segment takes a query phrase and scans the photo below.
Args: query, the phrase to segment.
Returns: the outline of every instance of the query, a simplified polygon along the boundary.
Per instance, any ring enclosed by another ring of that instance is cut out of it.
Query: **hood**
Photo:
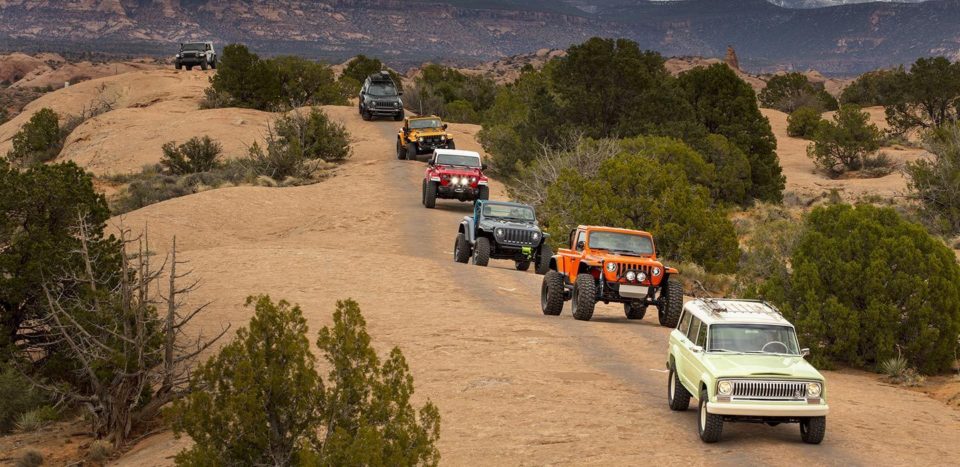
[[[798,356],[765,355],[751,354],[705,354],[702,362],[710,368],[710,372],[720,378],[762,378],[785,379],[824,380],[823,376],[803,358]]]
[[[422,137],[439,136],[444,135],[451,138],[453,137],[447,133],[441,128],[427,128],[425,129],[411,129],[409,134],[413,137]]]
[[[499,227],[535,231],[541,231],[535,221],[526,222],[516,221],[511,221],[496,219],[485,218],[480,221],[480,226],[486,230],[494,229]]]
[[[457,167],[442,165],[435,166],[435,170],[442,175],[459,176],[466,176],[481,177],[481,168],[473,168]]]

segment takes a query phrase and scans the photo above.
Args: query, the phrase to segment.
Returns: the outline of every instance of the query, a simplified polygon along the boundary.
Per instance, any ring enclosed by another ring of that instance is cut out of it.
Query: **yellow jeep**
[[[436,149],[456,149],[452,134],[446,133],[447,126],[438,116],[430,116],[405,118],[403,126],[398,133],[397,144],[397,157],[401,160],[416,160],[418,155],[431,153]]]

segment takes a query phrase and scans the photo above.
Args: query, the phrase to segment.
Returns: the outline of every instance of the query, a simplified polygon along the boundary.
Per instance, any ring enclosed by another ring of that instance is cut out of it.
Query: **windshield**
[[[368,88],[367,93],[373,96],[383,97],[386,96],[396,96],[397,92],[396,88],[391,84],[371,84]]]
[[[410,120],[409,127],[413,129],[438,128],[442,126],[440,120],[436,119],[418,119],[414,120]]]
[[[182,45],[182,50],[189,51],[201,51],[205,50],[205,44],[203,43],[187,43]]]
[[[524,221],[534,221],[535,217],[533,209],[525,206],[518,206],[494,204],[485,204],[483,210],[483,216],[486,217],[513,219]]]
[[[799,355],[798,346],[795,330],[790,326],[768,325],[752,325],[740,324],[736,325],[716,324],[710,327],[709,336],[708,351],[715,352],[760,353]]]
[[[652,255],[654,251],[652,240],[648,236],[613,232],[591,232],[589,238],[589,247],[595,249],[602,249],[617,252],[638,255]]]
[[[436,164],[439,165],[448,165],[463,166],[475,168],[480,168],[481,164],[479,156],[469,155],[461,155],[442,154],[437,155]]]

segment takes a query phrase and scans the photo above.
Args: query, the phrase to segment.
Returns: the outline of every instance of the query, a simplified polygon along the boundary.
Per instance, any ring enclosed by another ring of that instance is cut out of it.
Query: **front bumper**
[[[643,283],[622,284],[618,282],[603,281],[603,286],[600,294],[599,299],[603,301],[610,301],[614,302],[642,300],[649,304],[655,303],[655,298],[660,286],[649,285],[649,282]],[[622,286],[630,286],[630,292],[622,294],[620,292]],[[646,287],[646,294],[637,294],[639,287]]]
[[[452,199],[458,199],[462,201],[471,200],[476,200],[479,196],[479,187],[474,188],[469,186],[439,185],[437,188],[437,193],[439,198]]]
[[[369,107],[368,105],[367,109],[371,114],[376,115],[393,116],[398,114],[403,111],[402,107]]]
[[[415,143],[418,153],[432,153],[436,149],[449,149],[449,140],[442,142],[431,142]]]
[[[206,61],[204,57],[182,57],[175,60],[183,65],[199,65]]]
[[[827,416],[830,407],[824,402],[817,404],[810,404],[803,402],[760,403],[752,402],[707,402],[707,413],[718,415],[752,417],[810,417]]]

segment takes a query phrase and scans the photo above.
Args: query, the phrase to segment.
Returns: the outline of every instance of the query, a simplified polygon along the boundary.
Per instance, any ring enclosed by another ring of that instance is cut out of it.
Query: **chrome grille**
[[[738,400],[801,401],[806,399],[806,388],[807,382],[795,381],[744,380],[732,380],[733,388],[732,399]]]
[[[652,271],[652,266],[647,265],[627,264],[621,263],[617,263],[617,278],[623,278],[627,272],[632,271],[636,273],[643,272],[648,278],[652,276],[651,269]]]
[[[532,236],[534,232],[530,230],[504,228],[503,241],[505,243],[521,245],[530,245],[534,244]]]

